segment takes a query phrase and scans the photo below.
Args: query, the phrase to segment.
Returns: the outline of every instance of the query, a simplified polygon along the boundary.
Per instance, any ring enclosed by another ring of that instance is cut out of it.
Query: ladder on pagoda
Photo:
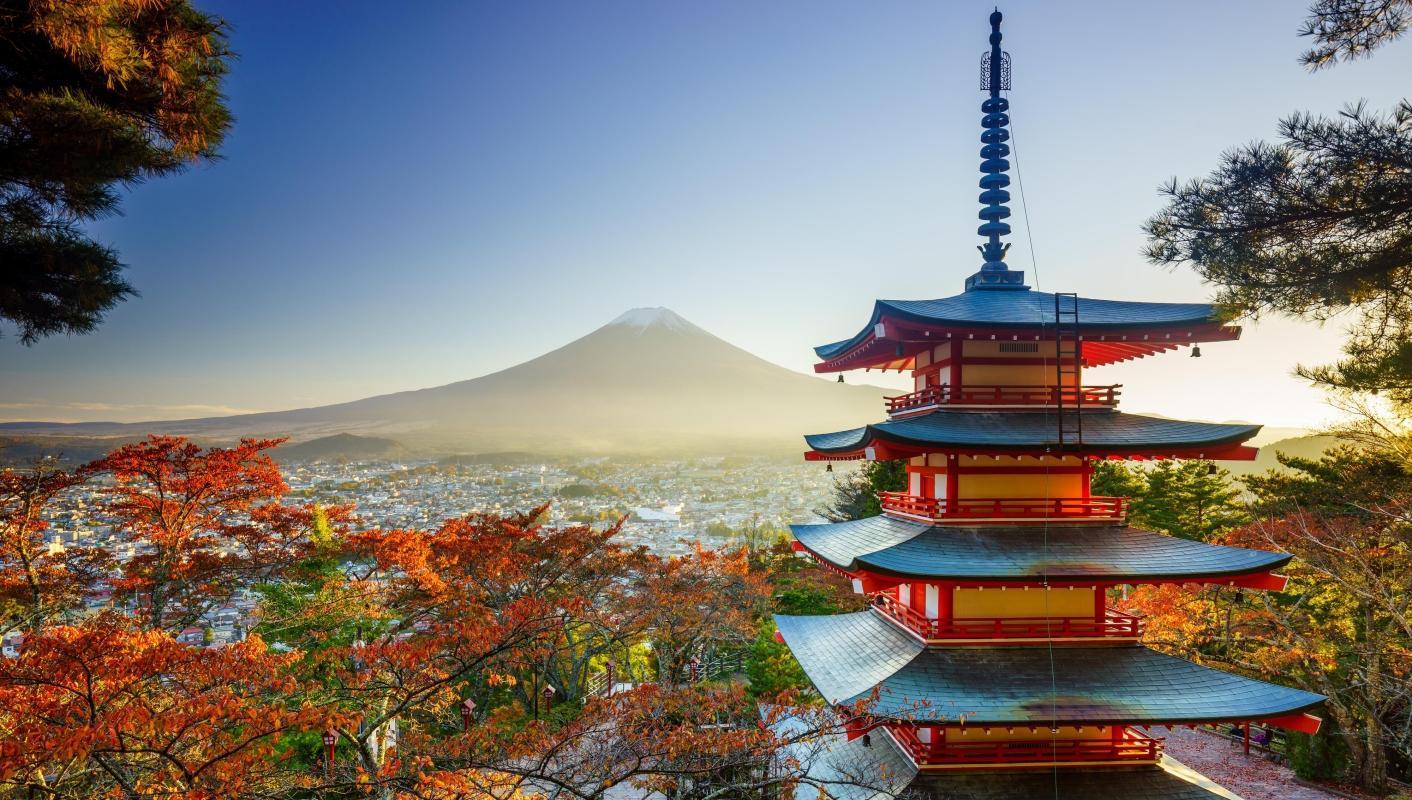
[[[1081,344],[1079,329],[1079,316],[1078,297],[1076,293],[1054,293],[1054,324],[1056,340],[1056,383],[1058,442],[1061,450],[1080,448],[1083,443],[1082,408],[1083,392],[1078,390],[1080,374]],[[1066,386],[1076,387],[1072,394],[1064,390]]]

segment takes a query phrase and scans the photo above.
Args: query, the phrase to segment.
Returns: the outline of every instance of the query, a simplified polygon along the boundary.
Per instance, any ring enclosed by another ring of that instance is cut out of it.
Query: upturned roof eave
[[[875,301],[868,323],[851,337],[812,348],[822,362],[835,362],[845,359],[851,352],[872,339],[877,323],[894,320],[944,329],[1031,332],[1035,326],[1044,326],[1053,322],[1042,315],[1031,321],[1007,320],[965,319],[929,315],[910,310],[901,305],[910,301],[880,299]],[[1080,302],[1127,303],[1136,308],[1149,309],[1159,307],[1189,306],[1205,309],[1204,313],[1162,320],[1086,321],[1081,318],[1077,329],[1081,335],[1087,332],[1122,333],[1160,332],[1189,326],[1203,328],[1201,332],[1193,331],[1195,341],[1208,341],[1212,329],[1222,330],[1229,327],[1238,335],[1239,326],[1225,326],[1216,314],[1214,305],[1195,303],[1157,303],[1137,301],[1108,301],[1095,298],[1080,298]],[[951,298],[940,298],[933,303],[964,296],[964,292]]]

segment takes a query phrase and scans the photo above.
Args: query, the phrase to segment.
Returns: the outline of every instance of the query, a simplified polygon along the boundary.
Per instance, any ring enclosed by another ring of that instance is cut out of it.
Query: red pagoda
[[[1234,796],[1164,757],[1160,727],[1213,723],[1248,730],[1251,723],[1314,732],[1320,696],[1210,669],[1142,646],[1142,621],[1108,607],[1119,586],[1145,584],[1218,584],[1257,590],[1282,590],[1288,555],[1213,545],[1140,530],[1125,523],[1125,498],[1096,496],[1089,491],[1093,465],[1099,459],[1253,459],[1257,426],[1188,422],[1119,412],[1119,386],[1084,385],[1083,369],[1139,358],[1239,337],[1240,328],[1220,322],[1208,304],[1126,302],[1035,292],[1006,264],[1007,204],[1009,55],[1002,51],[997,10],[982,68],[981,226],[983,264],[957,295],[931,301],[877,301],[867,325],[852,338],[817,348],[819,373],[865,368],[911,371],[916,391],[886,400],[887,420],[851,430],[806,436],[808,461],[906,460],[907,489],[881,495],[882,515],[850,522],[793,526],[796,550],[845,575],[874,602],[869,611],[832,616],[776,617],[779,631],[820,694],[836,707],[868,709],[850,720],[848,738],[809,768],[815,782],[836,783],[850,799],[873,796],[859,788],[883,779],[892,795],[908,790],[939,798],[1137,798],[1202,800]]]

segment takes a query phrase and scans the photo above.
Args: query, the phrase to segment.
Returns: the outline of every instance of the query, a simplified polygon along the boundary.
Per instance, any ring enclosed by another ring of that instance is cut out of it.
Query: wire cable
[[[1044,596],[1044,607],[1046,623],[1046,641],[1051,681],[1050,727],[1052,789],[1055,800],[1059,800],[1057,741],[1057,702],[1058,690],[1053,635],[1053,621],[1048,567],[1049,563],[1049,517],[1047,511],[1042,523],[1042,570],[1040,574]],[[1011,110],[1009,121],[1011,153],[1024,223],[1035,288],[1039,290],[1041,283],[1019,156],[1014,116]],[[1044,372],[1049,369],[1048,352],[1043,348],[1046,328],[1046,317],[1041,305],[1036,304],[1040,332],[1041,354],[1041,367]],[[1059,352],[1058,320],[1056,315],[1055,321],[1056,401],[1063,389],[1059,382],[1059,361],[1063,358]],[[1040,459],[1044,469],[1044,499],[1047,506],[1051,499],[1051,477],[1050,466],[1042,454]],[[1051,420],[1051,406],[1045,405],[1046,428]],[[1077,298],[1074,308],[1077,316]],[[1060,453],[1061,464],[1064,454]],[[1056,314],[1058,307],[1056,298]]]

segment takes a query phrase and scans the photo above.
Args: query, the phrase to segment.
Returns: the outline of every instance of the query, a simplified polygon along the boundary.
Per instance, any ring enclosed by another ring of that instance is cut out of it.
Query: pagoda
[[[1145,648],[1142,621],[1109,606],[1124,585],[1215,585],[1281,591],[1288,555],[1200,543],[1126,525],[1126,498],[1092,495],[1089,483],[1097,460],[1250,460],[1258,426],[1181,421],[1119,412],[1120,385],[1085,385],[1083,370],[1177,350],[1239,338],[1240,328],[1220,321],[1209,304],[1128,302],[1037,292],[1007,262],[1010,56],[1001,50],[1001,13],[991,14],[990,50],[983,57],[979,249],[984,261],[959,294],[935,300],[877,301],[866,325],[853,337],[816,348],[818,373],[863,369],[910,371],[915,391],[886,399],[886,420],[849,430],[806,436],[808,461],[906,460],[907,488],[881,494],[882,514],[857,521],[793,526],[796,551],[845,576],[873,602],[864,612],[827,616],[777,616],[778,631],[820,694],[847,717],[847,735],[809,768],[814,779],[852,785],[843,795],[861,797],[856,785],[882,778],[890,795],[907,790],[938,798],[1148,798],[1196,800],[1234,796],[1164,756],[1161,729],[1211,723],[1248,732],[1252,723],[1313,733],[1321,696],[1226,673]]]

